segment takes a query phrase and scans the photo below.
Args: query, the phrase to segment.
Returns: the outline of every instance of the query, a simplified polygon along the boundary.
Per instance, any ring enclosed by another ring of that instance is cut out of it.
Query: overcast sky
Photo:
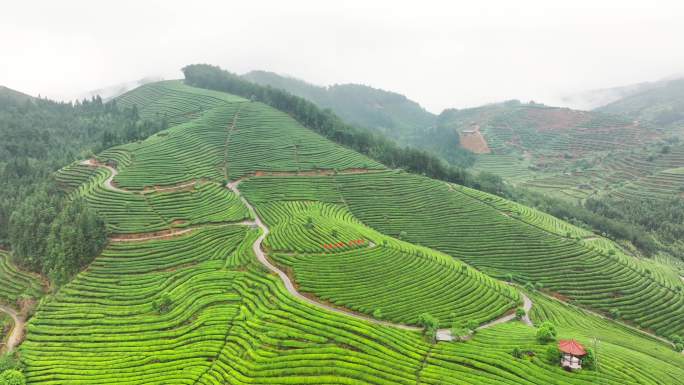
[[[206,62],[240,73],[257,68],[291,75],[319,84],[358,82],[402,93],[435,113],[446,107],[463,107],[514,98],[557,104],[559,94],[652,80],[684,72],[684,1],[581,1],[575,0],[559,1],[367,1],[185,1],[40,1],[24,0],[3,2],[0,20],[0,84],[35,95],[59,98],[146,76],[181,77],[179,68],[188,63]]]

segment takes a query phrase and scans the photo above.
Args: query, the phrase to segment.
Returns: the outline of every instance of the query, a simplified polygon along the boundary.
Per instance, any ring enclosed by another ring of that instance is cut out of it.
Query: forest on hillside
[[[46,274],[56,283],[63,283],[103,247],[106,236],[103,221],[81,201],[68,199],[52,175],[56,170],[76,160],[85,159],[106,148],[123,143],[143,139],[167,126],[163,118],[155,122],[140,119],[135,108],[121,109],[113,102],[104,103],[99,97],[74,103],[61,103],[39,98],[19,97],[0,97],[0,166],[0,246],[12,249],[16,263],[29,270]]]

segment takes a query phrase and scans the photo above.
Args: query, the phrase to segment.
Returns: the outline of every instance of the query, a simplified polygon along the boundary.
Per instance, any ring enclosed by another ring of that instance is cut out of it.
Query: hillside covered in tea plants
[[[671,267],[628,256],[613,242],[534,209],[465,186],[391,167],[372,151],[361,153],[342,143],[350,138],[325,137],[294,117],[253,97],[192,86],[197,79],[149,83],[121,96],[115,101],[121,108],[134,110],[145,120],[164,120],[170,126],[143,139],[114,146],[61,168],[53,178],[67,199],[82,201],[105,221],[108,239],[105,249],[67,283],[47,287],[40,277],[19,270],[10,252],[0,252],[0,303],[19,311],[23,300],[33,299],[22,344],[12,344],[12,365],[22,372],[28,384],[520,384],[684,384],[684,362],[680,336],[684,335],[684,283]],[[591,349],[595,358],[579,372],[564,372],[553,349],[559,339],[576,339]]]

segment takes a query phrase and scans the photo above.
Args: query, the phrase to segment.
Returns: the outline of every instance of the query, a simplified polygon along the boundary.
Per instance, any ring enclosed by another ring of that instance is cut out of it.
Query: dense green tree
[[[521,320],[525,315],[526,314],[524,309],[522,308],[517,308],[516,311],[515,316],[516,314],[516,319]]]
[[[435,317],[428,313],[424,313],[420,315],[418,319],[418,323],[426,329],[435,329],[437,328],[439,324],[439,320]]]
[[[470,334],[470,332],[463,324],[458,322],[454,322],[450,330],[451,331],[451,335],[458,341],[463,341],[467,339]]]
[[[0,162],[0,246],[9,247],[10,218],[12,213],[27,197],[40,191],[50,179],[53,172],[77,159],[83,159],[106,148],[130,141],[141,140],[169,125],[162,116],[154,121],[140,119],[136,108],[120,109],[114,101],[105,103],[98,97],[73,103],[61,103],[26,96],[21,98],[3,97],[3,91],[0,87]],[[45,228],[40,228],[33,231],[45,234]],[[54,196],[54,191],[47,192]]]
[[[557,334],[555,326],[548,321],[544,321],[537,330],[536,335],[537,340],[541,343],[547,343],[555,340]]]
[[[41,271],[47,254],[47,240],[50,233],[50,227],[61,207],[61,198],[44,184],[33,195],[29,195],[16,209],[12,214],[10,221],[10,240],[13,246],[13,251],[18,263],[25,268],[34,271]]]
[[[531,206],[579,226],[607,236],[612,239],[631,243],[646,256],[650,256],[661,250],[684,259],[684,250],[677,249],[678,240],[684,239],[684,202],[679,199],[665,200],[644,200],[640,201],[605,198],[590,198],[582,205],[575,204],[559,199],[522,189],[516,189],[508,187],[501,195],[526,205]]]
[[[72,276],[89,263],[104,247],[107,241],[107,236],[105,223],[93,210],[89,208],[83,200],[78,199],[71,202],[65,208],[52,222],[49,236],[47,240],[46,257],[42,267],[45,274],[58,284],[63,284]]]
[[[596,369],[596,358],[593,349],[587,347],[586,352],[587,353],[583,358],[582,356],[581,362],[583,369],[592,370]]]
[[[546,357],[545,357],[548,363],[553,364],[557,364],[561,361],[562,354],[560,350],[557,345],[552,345],[547,348],[546,353]]]
[[[45,274],[54,282],[61,285],[93,259],[105,246],[107,238],[105,222],[82,200],[77,199],[64,204],[56,194],[51,195],[43,190],[25,199],[12,215],[10,232],[15,262],[26,269]]]
[[[473,333],[475,333],[476,332],[479,325],[476,321],[472,320],[469,320],[466,324],[466,326],[465,327]]]
[[[11,369],[10,370],[6,370],[0,373],[0,385],[26,385],[26,380],[22,372],[17,370]]]

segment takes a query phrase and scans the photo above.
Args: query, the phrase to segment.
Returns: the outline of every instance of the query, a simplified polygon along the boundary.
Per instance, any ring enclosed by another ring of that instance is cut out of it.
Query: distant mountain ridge
[[[337,84],[329,86],[317,86],[296,78],[265,71],[252,71],[241,76],[245,79],[258,84],[279,88],[301,97],[306,98],[322,108],[329,108],[346,121],[361,126],[374,129],[401,142],[407,142],[409,138],[426,129],[434,124],[436,116],[426,110],[417,103],[400,94],[359,84]]]
[[[575,108],[589,110],[599,108],[639,92],[658,87],[659,82],[643,82],[622,86],[605,88],[588,90],[577,93],[565,95],[560,98],[562,102]]]
[[[149,76],[137,80],[124,82],[81,93],[72,98],[76,100],[89,99],[99,95],[104,101],[108,101],[140,86],[150,83],[165,80],[161,77],[157,76]]]
[[[403,145],[409,145],[437,153],[451,164],[468,168],[474,162],[474,155],[459,146],[459,137],[453,128],[438,125],[438,116],[427,111],[416,102],[401,94],[358,84],[340,84],[328,86],[317,86],[296,78],[265,71],[253,71],[241,76],[251,82],[284,90],[290,93],[308,100],[320,107],[329,109],[346,121],[355,125],[375,130]]]
[[[16,90],[0,85],[0,102],[7,99],[11,99],[15,101],[20,101],[27,100],[35,98],[34,97]]]
[[[597,111],[601,111],[628,116],[636,120],[647,121],[662,128],[675,127],[684,127],[684,77],[680,78],[651,83],[628,95],[604,106],[597,108]]]

